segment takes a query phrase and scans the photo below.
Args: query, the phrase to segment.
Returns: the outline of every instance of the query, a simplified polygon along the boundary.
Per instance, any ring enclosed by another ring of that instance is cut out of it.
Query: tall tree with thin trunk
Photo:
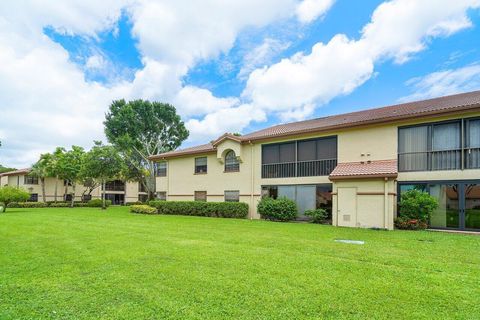
[[[95,144],[89,152],[84,154],[82,168],[80,176],[85,180],[89,179],[100,182],[102,186],[102,209],[106,209],[105,196],[105,186],[106,182],[112,180],[120,178],[121,173],[123,170],[124,164],[123,160],[118,151],[113,146],[107,145],[102,145],[100,141],[95,141]]]
[[[179,115],[177,115],[175,107],[169,104],[139,100],[131,101],[127,103],[125,100],[116,100],[110,106],[109,111],[106,115],[105,126],[105,132],[109,142],[122,152],[123,157],[127,162],[127,167],[132,169],[128,177],[134,178],[145,186],[150,199],[154,198],[156,189],[155,182],[155,169],[154,162],[149,159],[150,156],[176,149],[188,137],[189,133]]]
[[[51,177],[51,173],[49,169],[53,160],[53,155],[48,153],[44,154],[41,154],[40,158],[32,167],[30,174],[38,178],[40,181],[42,192],[42,196],[43,202],[46,202],[46,194],[45,187],[46,183],[45,182],[46,178]]]
[[[83,162],[85,152],[83,148],[78,146],[72,146],[72,149],[65,152],[61,155],[57,162],[58,176],[65,181],[67,185],[71,184],[73,193],[70,206],[73,207],[75,198],[76,186],[81,177],[81,173]]]

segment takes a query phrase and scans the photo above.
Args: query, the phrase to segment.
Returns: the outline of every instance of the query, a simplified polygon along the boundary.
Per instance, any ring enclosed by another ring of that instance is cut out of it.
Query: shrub
[[[30,197],[30,194],[26,191],[20,188],[19,188],[7,186],[6,187],[0,188],[0,203],[3,203],[2,209],[0,212],[5,212],[7,206],[8,207],[13,202],[23,202],[27,201]]]
[[[327,218],[328,216],[328,212],[324,209],[319,208],[319,209],[310,210],[306,210],[304,213],[305,215],[310,217],[311,218],[313,223],[320,223],[324,222]]]
[[[430,217],[434,210],[438,207],[438,200],[427,193],[416,190],[410,190],[401,195],[399,207],[399,214],[397,219],[395,219],[395,224],[398,229],[424,229],[427,227]]]
[[[296,204],[293,200],[283,197],[275,199],[268,197],[263,197],[259,202],[257,206],[258,213],[260,214],[262,218],[274,221],[288,221],[296,219],[298,213]]]
[[[7,205],[8,208],[41,208],[49,206],[45,203],[41,202],[12,202]]]
[[[150,201],[149,205],[156,208],[158,214],[186,215],[195,216],[215,217],[232,218],[246,218],[248,214],[248,204],[240,202],[210,202],[188,201]]]
[[[87,204],[88,207],[102,207],[103,201],[102,203],[102,199],[92,199],[88,201]],[[106,200],[106,205],[107,207],[111,205],[112,204],[111,200]]]
[[[133,202],[126,202],[125,204],[126,206],[137,205],[142,205],[146,204],[146,203],[139,201],[135,201]]]
[[[427,228],[428,226],[428,222],[417,219],[412,219],[405,217],[400,217],[395,219],[395,227],[399,229],[410,230],[423,230]]]
[[[70,203],[64,202],[58,202],[56,203],[52,202],[54,203],[49,203],[48,207],[69,207],[70,205]]]
[[[131,205],[130,208],[130,212],[134,213],[147,214],[155,214],[157,213],[157,209],[148,205]]]

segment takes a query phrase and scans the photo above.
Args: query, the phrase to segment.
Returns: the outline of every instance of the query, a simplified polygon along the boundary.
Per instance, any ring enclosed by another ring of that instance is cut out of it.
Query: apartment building
[[[74,195],[72,186],[62,180],[54,178],[46,178],[45,183],[45,195],[46,201],[55,201],[55,188],[57,191],[57,201],[71,201],[73,196],[75,201],[86,201],[97,198],[101,198],[102,190],[102,186],[93,186],[77,185]],[[113,205],[121,205],[128,202],[147,201],[148,195],[141,184],[137,182],[127,182],[119,180],[107,182],[105,186],[105,196],[107,200],[111,200]],[[30,169],[23,169],[0,174],[0,187],[9,186],[22,187],[30,193],[30,197],[29,201],[35,202],[39,202],[43,201],[42,187],[38,178],[34,176],[30,175]]]
[[[480,91],[467,93],[291,123],[277,125],[241,136],[225,134],[210,143],[156,155],[151,158],[157,162],[157,187],[159,198],[171,200],[222,201],[243,201],[250,205],[250,218],[260,218],[255,207],[262,196],[280,197],[285,196],[296,201],[301,218],[305,209],[326,208],[331,214],[332,224],[336,226],[392,229],[399,197],[405,191],[414,188],[428,192],[439,200],[439,207],[430,220],[430,227],[466,230],[480,230]]]

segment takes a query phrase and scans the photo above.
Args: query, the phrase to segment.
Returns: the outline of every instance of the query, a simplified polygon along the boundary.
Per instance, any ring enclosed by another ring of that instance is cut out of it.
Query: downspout
[[[383,179],[385,180],[384,189],[384,227],[385,229],[389,229],[389,223],[390,225],[389,218],[389,210],[388,203],[389,205],[388,192],[388,178],[386,177]]]
[[[250,194],[251,200],[251,207],[250,211],[251,211],[250,217],[251,221],[253,219],[254,201],[254,145],[250,140],[249,142],[251,149],[251,173],[251,196]]]

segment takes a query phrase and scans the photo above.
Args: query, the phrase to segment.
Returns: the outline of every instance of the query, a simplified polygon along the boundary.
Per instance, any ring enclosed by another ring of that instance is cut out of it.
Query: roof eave
[[[385,173],[383,174],[373,174],[363,175],[359,174],[355,175],[347,175],[329,176],[329,180],[333,181],[340,180],[362,179],[381,178],[394,178],[398,177],[398,173]]]

